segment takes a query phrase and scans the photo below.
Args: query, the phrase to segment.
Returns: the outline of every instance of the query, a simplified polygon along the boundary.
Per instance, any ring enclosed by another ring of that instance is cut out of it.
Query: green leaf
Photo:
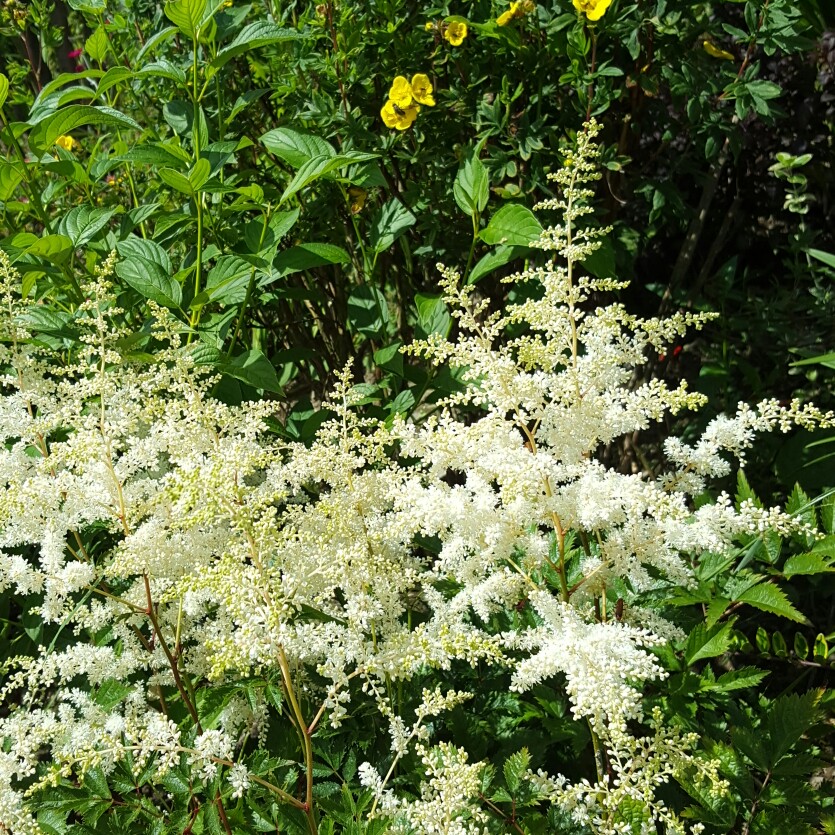
[[[279,204],[283,203],[290,197],[314,181],[336,170],[357,162],[367,161],[376,158],[378,155],[354,151],[332,156],[323,155],[310,158],[302,164],[282,195]]]
[[[28,253],[34,255],[44,258],[52,263],[60,266],[67,263],[74,250],[73,242],[69,237],[59,234],[46,235],[28,247]]]
[[[135,74],[127,67],[117,66],[108,70],[100,80],[96,88],[96,99],[101,98],[106,92],[126,79],[133,78]]]
[[[812,248],[806,250],[807,254],[820,261],[830,267],[835,268],[835,254]],[[2,95],[0,92],[0,100],[2,100]]]
[[[262,20],[251,23],[244,27],[231,43],[222,49],[210,63],[207,73],[207,80],[230,60],[248,50],[263,46],[291,40],[298,40],[307,38],[306,34],[293,29],[282,28],[271,22]]]
[[[763,582],[747,590],[736,598],[740,602],[745,603],[763,611],[778,615],[796,622],[809,624],[808,619],[792,605],[783,591],[771,582]]]
[[[211,173],[211,165],[208,159],[204,157],[196,161],[189,173],[188,178],[194,192],[199,192],[204,184],[208,181]]]
[[[478,281],[496,269],[509,263],[523,256],[529,252],[529,247],[499,246],[496,249],[488,253],[478,261],[467,278],[467,283],[472,284]]]
[[[762,503],[758,498],[751,487],[745,475],[744,471],[740,469],[737,474],[737,488],[736,497],[737,509],[745,500],[751,500],[756,507],[762,507]]]
[[[18,163],[10,163],[0,159],[0,201],[5,202],[11,198],[17,187],[24,179]]]
[[[87,38],[84,45],[84,52],[94,61],[98,63],[102,63],[107,53],[109,44],[103,25],[99,25],[90,37]]]
[[[770,767],[772,767],[784,757],[797,743],[805,732],[818,720],[819,710],[817,704],[820,698],[820,692],[812,690],[802,695],[792,694],[781,696],[773,702],[769,709],[766,722],[769,743],[768,750]]]
[[[795,654],[798,659],[805,660],[808,658],[809,652],[809,645],[805,636],[801,632],[796,632],[793,645]]]
[[[511,794],[515,794],[519,788],[523,776],[529,767],[531,758],[527,748],[523,748],[508,757],[503,764],[503,772],[506,784]]]
[[[714,682],[702,684],[700,689],[723,693],[757,686],[762,679],[770,674],[755,667],[743,667],[723,674]]]
[[[415,299],[418,315],[418,325],[421,332],[419,336],[424,337],[434,333],[446,337],[450,330],[452,320],[442,295],[432,295],[416,294]]]
[[[68,236],[71,240],[74,248],[79,248],[91,240],[103,229],[107,226],[109,220],[116,212],[116,208],[92,208],[86,204],[72,209],[63,217],[58,225],[58,231]]]
[[[334,157],[336,152],[332,145],[324,139],[315,135],[302,133],[288,128],[277,128],[261,136],[261,143],[276,156],[292,167],[298,169],[306,162],[318,156],[325,157]]]
[[[534,214],[527,207],[517,204],[510,204],[502,207],[493,215],[486,228],[482,230],[479,237],[486,243],[528,247],[532,241],[537,241],[542,231],[542,227]]]
[[[227,304],[237,304],[243,301],[253,266],[247,261],[237,256],[224,255],[218,258],[216,263],[207,276],[205,290],[194,299],[191,306],[196,307],[211,301]]]
[[[292,247],[278,254],[273,263],[273,273],[266,280],[261,282],[260,286],[266,286],[279,278],[301,271],[315,267],[350,262],[350,255],[342,248],[331,244],[319,243],[307,243]]]
[[[198,32],[202,23],[208,0],[167,0],[164,9],[164,13],[181,32],[193,41],[197,39]]]
[[[375,287],[367,285],[357,288],[348,298],[348,320],[353,330],[370,337],[381,337],[385,335],[389,319],[389,311],[385,297],[380,290]]]
[[[260,350],[251,349],[244,353],[218,365],[220,370],[229,375],[255,388],[283,395],[283,391],[280,385],[274,368],[267,357]]]
[[[60,110],[37,125],[30,134],[30,143],[40,148],[47,148],[54,144],[55,140],[60,136],[68,134],[76,128],[89,125],[101,125],[109,127],[134,129],[141,130],[141,126],[131,118],[112,108],[101,106],[79,105],[71,105]]]
[[[486,206],[489,195],[489,176],[486,168],[477,156],[474,154],[462,164],[453,185],[453,193],[457,204],[468,216],[472,217],[480,214]]]
[[[0,108],[2,108],[6,101],[8,96],[9,86],[9,82],[7,77],[2,73],[0,73]]]
[[[389,249],[393,244],[405,231],[416,223],[416,219],[412,212],[396,199],[392,199],[382,206],[375,214],[371,222],[369,232],[369,243],[373,251],[378,254]]]
[[[77,11],[85,12],[89,14],[103,14],[106,10],[106,0],[67,0],[68,5],[73,9]]]
[[[151,241],[133,237],[117,243],[117,251],[124,259],[117,263],[115,271],[126,283],[142,295],[165,307],[174,308],[179,307],[182,301],[182,287],[171,274],[171,266],[167,253],[157,244]]]
[[[827,573],[835,571],[835,567],[830,560],[826,559],[819,554],[815,553],[802,553],[791,556],[787,559],[783,566],[782,572],[785,577],[789,578],[796,575],[811,575]]]
[[[686,662],[689,666],[699,660],[719,656],[726,652],[731,642],[731,623],[727,622],[709,627],[700,623],[692,630],[684,647],[684,656]]]
[[[190,196],[194,196],[194,190],[189,177],[171,168],[162,168],[157,171],[157,174],[161,180],[172,188],[179,192]]]
[[[140,78],[147,76],[166,78],[182,85],[186,84],[187,78],[184,70],[165,59],[147,64],[137,71],[136,76]]]

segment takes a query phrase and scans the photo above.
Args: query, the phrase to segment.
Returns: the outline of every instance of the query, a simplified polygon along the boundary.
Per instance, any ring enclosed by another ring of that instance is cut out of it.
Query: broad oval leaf
[[[116,110],[108,107],[84,105],[72,105],[60,110],[39,124],[30,134],[30,143],[41,148],[46,148],[52,145],[59,136],[65,135],[79,127],[89,125],[100,125],[141,130],[140,125],[131,118]]]
[[[416,219],[413,213],[396,199],[392,199],[380,208],[372,220],[369,235],[369,243],[374,252],[378,254],[385,251],[410,227],[415,224]]]
[[[332,157],[336,155],[336,151],[331,144],[321,137],[296,131],[289,128],[278,128],[268,132],[261,137],[261,143],[277,157],[296,169],[314,157]]]
[[[210,63],[210,70],[206,76],[210,77],[230,60],[243,52],[259,47],[284,41],[304,39],[308,36],[296,30],[283,28],[269,21],[256,21],[245,26],[230,44],[222,49]]]
[[[273,261],[273,273],[266,280],[261,282],[260,286],[265,286],[280,278],[293,273],[319,266],[347,263],[350,261],[350,257],[344,249],[335,245],[323,243],[306,243],[292,247],[279,253]]]
[[[336,170],[347,166],[353,163],[367,161],[376,157],[378,155],[361,152],[350,151],[343,154],[338,154],[334,156],[316,156],[303,163],[283,193],[279,204],[283,203],[290,197],[314,181]]]
[[[8,78],[4,74],[0,73],[0,108],[2,108],[6,101],[8,96],[9,87],[9,83]]]
[[[367,285],[356,288],[348,300],[348,321],[354,331],[370,337],[381,337],[385,335],[389,321],[389,312],[387,303],[384,295],[378,288]]]
[[[63,217],[58,225],[58,231],[70,238],[75,248],[79,248],[94,238],[100,231],[106,227],[109,220],[116,212],[116,208],[92,208],[86,204],[72,209]]]
[[[225,373],[257,389],[283,394],[275,369],[268,359],[260,350],[252,349],[243,354],[224,362],[218,363],[218,368]]]
[[[165,14],[179,30],[191,40],[195,40],[199,29],[202,23],[208,0],[167,0],[164,9]]]
[[[531,242],[538,240],[542,230],[541,225],[531,210],[524,206],[517,204],[508,204],[500,208],[492,217],[486,228],[480,232],[480,237],[484,242],[492,245],[499,244],[515,246],[529,246]]]

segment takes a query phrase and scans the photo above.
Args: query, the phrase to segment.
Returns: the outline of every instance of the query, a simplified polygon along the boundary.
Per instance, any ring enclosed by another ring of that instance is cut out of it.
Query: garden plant
[[[547,833],[574,835],[835,833],[831,672],[835,635],[835,478],[833,154],[835,130],[835,14],[826,0],[465,0],[435,5],[397,0],[2,0],[0,21],[0,834]]]

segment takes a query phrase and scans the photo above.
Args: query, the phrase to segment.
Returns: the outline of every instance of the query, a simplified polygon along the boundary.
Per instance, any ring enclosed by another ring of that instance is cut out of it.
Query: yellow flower
[[[427,21],[424,27],[424,28],[427,32],[431,31],[435,28],[435,24],[431,21]]]
[[[411,83],[412,94],[414,98],[418,103],[430,106],[434,106],[436,103],[433,96],[433,90],[431,82],[428,76],[422,73],[418,73],[413,76]]]
[[[347,191],[350,202],[350,208],[351,214],[357,214],[363,209],[368,195],[368,191],[362,187],[356,186],[350,186]]]
[[[419,106],[413,103],[403,107],[399,106],[397,103],[390,99],[386,103],[381,110],[381,116],[385,125],[389,128],[394,128],[402,131],[408,129],[413,123],[419,111]]]
[[[734,55],[729,52],[716,47],[712,42],[707,39],[703,41],[703,48],[706,53],[713,57],[728,60],[735,61]]]
[[[536,8],[536,4],[531,0],[521,0],[512,2],[507,10],[498,17],[496,22],[498,26],[504,26],[515,19],[521,18],[528,14],[532,13]]]
[[[573,4],[576,10],[585,14],[590,21],[596,21],[601,18],[611,4],[612,0],[573,0]]]
[[[406,108],[412,103],[413,95],[412,88],[408,80],[403,76],[396,76],[389,91],[389,100],[402,109]]]
[[[68,135],[61,135],[55,140],[55,144],[67,151],[71,151],[80,144],[72,137]]]
[[[451,21],[446,27],[444,34],[444,38],[453,46],[459,46],[467,36],[468,32],[468,28],[466,23],[459,21]]]

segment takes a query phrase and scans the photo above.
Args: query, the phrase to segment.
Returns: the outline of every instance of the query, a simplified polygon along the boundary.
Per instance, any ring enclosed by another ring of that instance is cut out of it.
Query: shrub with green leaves
[[[835,436],[826,371],[832,364],[830,174],[825,157],[832,138],[830,8],[822,0],[485,2],[425,5],[393,0],[276,3],[272,0],[6,0],[0,7],[0,456],[0,832],[25,833],[591,833],[835,833],[829,728],[835,526],[828,447]]]

